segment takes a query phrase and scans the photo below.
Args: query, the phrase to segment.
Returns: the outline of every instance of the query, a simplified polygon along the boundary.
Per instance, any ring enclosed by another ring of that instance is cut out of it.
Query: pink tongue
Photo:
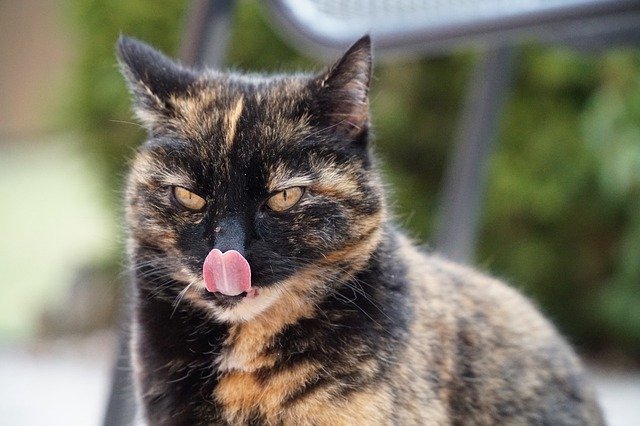
[[[251,288],[251,272],[250,267],[246,259],[238,252],[234,250],[230,250],[223,253],[217,249],[213,249],[207,256],[203,265],[203,275],[206,287],[209,292],[218,292],[228,296],[235,296],[247,291]]]

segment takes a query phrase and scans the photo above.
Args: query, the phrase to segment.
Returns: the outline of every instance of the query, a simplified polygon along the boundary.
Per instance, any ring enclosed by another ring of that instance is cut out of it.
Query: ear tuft
[[[365,35],[350,47],[344,55],[325,73],[318,77],[315,81],[318,86],[317,91],[318,108],[327,125],[332,126],[342,135],[354,140],[367,131],[369,123],[369,98],[368,94],[371,76],[372,61],[371,48],[371,40],[369,35]]]
[[[117,43],[117,55],[122,73],[127,81],[130,90],[134,98],[136,114],[150,130],[155,127],[159,118],[171,113],[171,107],[168,102],[172,95],[178,95],[182,93],[186,93],[197,77],[194,72],[181,66],[150,46],[136,39],[121,35]]]

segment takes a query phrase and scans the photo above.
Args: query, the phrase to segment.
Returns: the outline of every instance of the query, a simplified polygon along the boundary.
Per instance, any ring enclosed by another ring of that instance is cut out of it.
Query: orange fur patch
[[[243,106],[243,97],[239,97],[233,106],[229,111],[226,117],[226,143],[229,148],[232,145],[235,138],[237,125],[242,112]]]

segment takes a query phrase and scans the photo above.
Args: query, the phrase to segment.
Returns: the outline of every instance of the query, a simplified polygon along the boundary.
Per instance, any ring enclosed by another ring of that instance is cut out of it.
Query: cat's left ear
[[[329,70],[312,80],[316,111],[324,125],[331,127],[342,136],[354,141],[363,139],[369,128],[369,88],[371,76],[372,60],[370,35],[366,35],[353,44],[347,51]]]
[[[183,67],[149,45],[130,37],[120,36],[117,45],[117,54],[121,69],[134,99],[134,107],[136,114],[142,123],[152,132],[162,126],[163,121],[173,113],[171,98],[185,93],[196,80],[196,73],[189,69]]]

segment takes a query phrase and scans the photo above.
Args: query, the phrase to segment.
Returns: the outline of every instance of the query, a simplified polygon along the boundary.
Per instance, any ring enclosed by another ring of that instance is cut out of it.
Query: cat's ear
[[[162,121],[172,114],[171,98],[187,92],[189,88],[196,80],[196,73],[179,65],[160,52],[148,45],[133,38],[120,35],[117,45],[117,55],[121,70],[127,82],[134,99],[134,108],[137,116],[147,128],[151,131],[161,126]]]
[[[354,140],[359,140],[368,131],[369,121],[369,88],[371,76],[372,61],[370,36],[366,35],[353,44],[339,60],[324,73],[317,77],[312,82],[315,90],[316,109],[315,113],[320,115],[320,119],[325,125],[330,126],[342,136]]]

